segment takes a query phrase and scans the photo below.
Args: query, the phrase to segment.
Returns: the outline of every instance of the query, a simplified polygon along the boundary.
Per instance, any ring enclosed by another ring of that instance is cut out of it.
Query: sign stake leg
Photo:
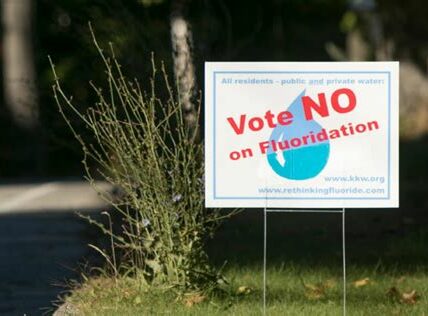
[[[265,316],[266,314],[266,281],[267,283],[266,277],[267,271],[266,273],[267,265],[267,210],[265,206],[264,211],[264,234],[263,253],[263,315]]]
[[[345,231],[346,233],[345,226],[345,208],[343,208],[342,213],[342,242],[343,270],[343,315],[346,316],[346,245],[345,240],[346,242],[345,235]]]

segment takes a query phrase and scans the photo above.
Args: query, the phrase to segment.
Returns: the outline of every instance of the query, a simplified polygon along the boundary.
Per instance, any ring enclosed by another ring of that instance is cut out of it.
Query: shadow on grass
[[[406,223],[412,215],[401,216],[399,210],[372,211],[354,210],[347,213],[347,227],[346,240],[347,264],[387,269],[399,269],[409,271],[413,271],[422,267],[428,267],[428,228],[426,221],[418,220],[410,223]],[[342,257],[341,215],[337,214],[268,214],[267,253],[268,264],[277,265],[292,263],[308,267],[342,267]],[[263,258],[263,210],[248,210],[225,223],[218,231],[215,238],[208,243],[208,251],[212,260],[219,265],[226,261],[231,265],[246,266],[261,265]]]

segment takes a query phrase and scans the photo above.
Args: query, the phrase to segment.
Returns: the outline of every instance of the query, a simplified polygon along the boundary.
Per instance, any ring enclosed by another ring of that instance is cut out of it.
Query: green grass
[[[170,292],[155,292],[142,288],[137,278],[120,278],[116,281],[103,277],[91,278],[73,292],[66,300],[78,308],[82,315],[262,315],[262,294],[262,227],[259,215],[246,218],[245,214],[227,223],[218,234],[215,240],[208,245],[210,256],[216,265],[221,266],[228,260],[223,272],[230,283],[224,286],[224,292],[210,295],[201,302],[186,307],[189,297],[178,299]],[[321,221],[309,217],[303,218],[304,225],[299,224],[299,218],[286,215],[286,222],[271,217],[268,236],[267,305],[267,315],[342,315],[342,279],[340,227],[340,218],[334,215],[329,219],[323,216]],[[365,235],[357,228],[348,234],[347,247],[348,252],[347,283],[347,315],[428,315],[428,231],[423,228],[411,227],[397,231],[382,232],[382,228],[373,234]],[[403,299],[401,295],[415,290],[418,297],[415,302]],[[354,282],[366,278],[370,279],[365,286],[356,287]],[[393,288],[397,289],[400,294],[391,294]],[[199,297],[193,294],[190,299]]]
[[[262,315],[262,275],[260,267],[247,268],[231,267],[225,274],[231,280],[226,289],[229,295],[214,295],[201,303],[189,307],[185,305],[186,299],[176,300],[172,293],[151,292],[140,287],[137,279],[120,278],[115,285],[113,279],[103,278],[91,279],[68,299],[84,315],[226,315]],[[369,271],[352,266],[348,275],[348,306],[347,310],[349,315],[424,315],[428,310],[428,276],[426,271],[416,271],[411,274]],[[291,266],[289,267],[271,267],[268,271],[268,285],[267,308],[268,315],[342,315],[342,280],[335,269],[323,268],[310,269]],[[400,302],[398,298],[387,294],[388,290],[394,286],[404,292],[416,291],[420,297],[414,305]],[[358,288],[353,285],[353,281],[369,277],[368,285]],[[238,289],[244,285],[249,294],[238,294]]]

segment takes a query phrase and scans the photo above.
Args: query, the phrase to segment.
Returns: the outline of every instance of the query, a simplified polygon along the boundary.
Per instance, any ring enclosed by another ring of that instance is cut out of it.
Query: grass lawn
[[[115,286],[113,279],[101,277],[89,279],[66,299],[84,315],[262,315],[262,220],[260,212],[254,211],[258,214],[249,216],[244,214],[225,224],[216,237],[208,246],[210,256],[219,267],[227,260],[224,273],[230,283],[225,288],[225,294],[208,297],[192,295],[177,301],[171,293],[154,293],[141,288],[137,279],[125,278],[118,279]],[[269,215],[268,254],[268,277],[267,315],[342,315],[342,281],[340,219],[338,215],[315,217],[311,215],[280,215]],[[428,315],[428,229],[423,229],[424,225],[404,226],[398,230],[391,229],[389,224],[376,225],[378,231],[369,233],[364,223],[360,227],[356,226],[348,233],[347,242],[348,263],[347,272],[347,315]],[[348,222],[354,219],[350,215]]]

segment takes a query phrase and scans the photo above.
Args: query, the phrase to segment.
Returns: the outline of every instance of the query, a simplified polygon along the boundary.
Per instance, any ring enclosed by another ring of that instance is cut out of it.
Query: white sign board
[[[343,208],[384,207],[398,207],[398,105],[398,62],[314,62],[295,63],[279,62],[206,62],[205,67],[205,150],[206,175],[205,190],[207,207]]]

